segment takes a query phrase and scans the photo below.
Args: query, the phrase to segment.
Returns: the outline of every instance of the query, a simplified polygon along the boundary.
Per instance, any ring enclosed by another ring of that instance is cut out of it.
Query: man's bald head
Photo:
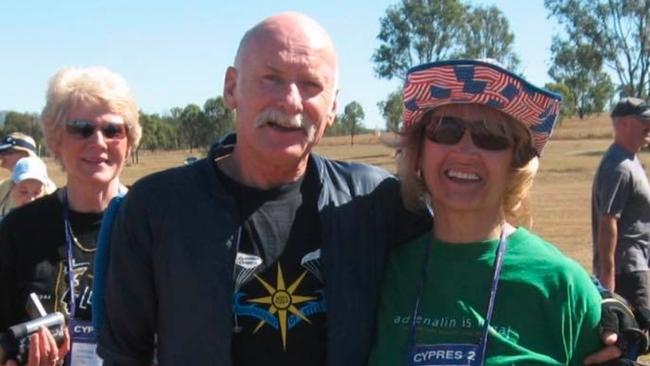
[[[313,50],[317,50],[334,65],[334,89],[338,91],[338,59],[334,45],[330,37],[324,28],[317,22],[313,19],[301,13],[295,12],[285,12],[267,18],[247,31],[240,42],[236,55],[234,64],[235,68],[241,69],[245,57],[251,57],[249,51],[254,51],[255,45],[259,42],[268,42],[274,40],[296,45],[296,47],[308,47]]]
[[[332,42],[326,31],[312,19],[300,13],[283,13],[268,18],[255,26],[243,37],[235,61],[235,65],[226,71],[223,94],[227,105],[236,111],[237,143],[233,151],[233,159],[241,171],[246,171],[258,179],[241,178],[255,187],[269,187],[275,184],[292,182],[304,174],[312,148],[320,141],[326,129],[334,123],[337,110],[338,76],[338,61]]]

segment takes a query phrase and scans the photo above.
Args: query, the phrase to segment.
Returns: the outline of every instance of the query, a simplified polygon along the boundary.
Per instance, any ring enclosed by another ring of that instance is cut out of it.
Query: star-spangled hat
[[[535,151],[540,155],[557,121],[561,99],[560,95],[533,85],[522,78],[491,62],[479,60],[455,60],[423,64],[409,69],[403,92],[403,129],[406,130],[421,118],[424,113],[440,106],[452,104],[482,104],[507,114],[526,125],[532,134]]]

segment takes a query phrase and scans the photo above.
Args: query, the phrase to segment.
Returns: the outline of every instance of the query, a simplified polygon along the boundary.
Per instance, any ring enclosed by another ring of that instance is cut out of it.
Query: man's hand
[[[59,366],[63,364],[64,358],[70,350],[70,338],[67,328],[64,328],[64,340],[60,348],[58,347],[54,338],[47,328],[41,327],[38,331],[30,336],[29,342],[28,361],[26,366]],[[10,360],[5,363],[4,366],[19,366],[16,361]]]
[[[618,295],[608,292],[602,292],[603,299],[602,303],[601,328],[601,334],[605,348],[585,359],[585,365],[602,364],[610,366],[641,365],[635,362],[638,356],[649,352],[650,346],[650,340],[648,336],[648,330],[650,323],[650,309],[632,309],[623,298]]]
[[[601,334],[601,338],[606,347],[595,353],[586,358],[584,362],[585,365],[592,365],[601,364],[611,360],[616,361],[621,357],[622,353],[621,349],[616,346],[618,339],[618,334],[606,330]]]

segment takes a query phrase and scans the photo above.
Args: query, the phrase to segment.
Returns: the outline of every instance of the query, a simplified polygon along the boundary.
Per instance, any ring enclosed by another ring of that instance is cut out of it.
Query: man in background
[[[648,280],[648,268],[650,236],[650,188],[645,170],[638,156],[639,151],[650,142],[650,105],[642,99],[628,97],[619,101],[611,113],[614,131],[614,141],[604,155],[594,178],[592,194],[592,227],[594,258],[593,262],[594,272],[604,287],[621,295],[635,307],[650,307],[650,290]]]

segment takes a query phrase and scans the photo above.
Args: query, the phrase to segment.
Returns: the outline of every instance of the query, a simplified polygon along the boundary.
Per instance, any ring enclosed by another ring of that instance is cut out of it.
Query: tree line
[[[234,130],[234,113],[226,107],[224,100],[220,96],[206,100],[202,107],[195,104],[189,104],[183,108],[175,107],[165,114],[150,114],[140,111],[139,120],[142,127],[142,137],[137,151],[132,155],[136,163],[141,150],[146,151],[188,149],[192,152],[197,149],[204,149],[225,134]],[[6,111],[4,117],[4,123],[1,131],[3,135],[18,131],[32,136],[35,140],[40,154],[47,156],[48,152],[44,150],[43,137],[37,113],[25,113],[13,111]]]
[[[148,151],[189,149],[191,153],[197,150],[204,150],[227,134],[235,131],[235,113],[227,107],[223,98],[219,96],[206,100],[202,107],[196,104],[189,104],[183,108],[179,107],[171,108],[167,114],[150,114],[140,111],[139,120],[143,130],[141,139],[138,149],[133,154],[133,162],[139,162],[139,151]],[[12,132],[21,132],[32,136],[36,141],[39,154],[44,155],[48,154],[44,147],[43,136],[40,126],[39,114],[26,112],[6,111],[4,115],[4,124],[0,132],[4,136]],[[335,120],[331,128],[326,131],[326,135],[330,136],[349,135],[353,144],[355,135],[371,131],[364,127],[362,122],[366,115],[358,102],[352,101],[346,105],[343,111]]]
[[[578,116],[582,118],[587,114],[603,112],[614,97],[633,96],[647,99],[650,94],[650,0],[544,0],[550,18],[557,20],[564,32],[554,35],[551,50],[551,65],[548,72],[553,81],[544,86],[563,95],[562,117]],[[372,57],[375,67],[375,73],[379,78],[404,80],[408,69],[419,64],[454,58],[492,58],[517,74],[520,60],[512,48],[515,37],[505,16],[497,6],[471,6],[459,0],[402,0],[388,8],[380,21],[379,44]],[[401,90],[397,89],[378,104],[388,130],[398,131],[401,126]]]

